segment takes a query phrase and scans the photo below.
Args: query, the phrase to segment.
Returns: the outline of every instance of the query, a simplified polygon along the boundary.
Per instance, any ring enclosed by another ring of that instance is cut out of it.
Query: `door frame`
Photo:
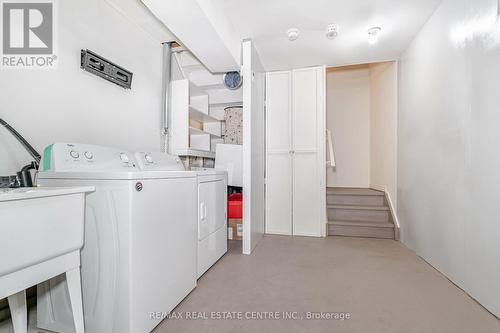
[[[242,250],[243,254],[250,254],[263,237],[265,230],[265,162],[265,72],[252,40],[248,39],[242,41],[242,67],[241,71],[243,75],[243,147],[243,230]]]

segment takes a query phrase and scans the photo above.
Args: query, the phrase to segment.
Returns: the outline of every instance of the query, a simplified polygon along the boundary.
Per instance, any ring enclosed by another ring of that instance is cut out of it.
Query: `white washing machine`
[[[153,169],[157,171],[140,171],[133,154],[118,149],[79,144],[58,143],[45,148],[37,180],[40,186],[94,185],[97,191],[87,196],[85,231],[85,243],[81,253],[82,265],[81,270],[86,333],[149,333],[163,319],[162,315],[169,312],[196,286],[197,272],[197,174],[178,167],[180,162],[174,158],[167,158],[143,166],[143,170]],[[38,327],[57,332],[74,332],[66,283],[62,276],[38,286]]]
[[[198,175],[198,263],[197,276],[200,277],[226,253],[228,248],[227,231],[227,172],[222,170],[212,169],[201,169],[196,171]]]

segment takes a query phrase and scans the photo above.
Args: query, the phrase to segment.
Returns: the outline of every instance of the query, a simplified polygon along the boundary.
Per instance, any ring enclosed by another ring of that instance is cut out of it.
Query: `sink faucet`
[[[0,125],[4,126],[17,140],[28,152],[32,156],[34,161],[27,165],[22,168],[21,171],[17,172],[17,177],[13,176],[1,177],[0,182],[0,187],[32,187],[33,183],[30,170],[34,169],[37,170],[39,166],[41,160],[41,156],[20,134],[4,120],[0,118]],[[14,182],[11,177],[17,178]]]

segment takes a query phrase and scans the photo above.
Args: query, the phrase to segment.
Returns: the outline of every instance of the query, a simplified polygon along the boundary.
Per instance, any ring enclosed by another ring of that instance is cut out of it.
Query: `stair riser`
[[[377,238],[390,239],[394,239],[394,228],[361,227],[353,226],[336,226],[330,225],[328,232],[329,236],[338,236],[361,237]]]
[[[331,205],[350,205],[373,206],[384,206],[384,196],[356,195],[327,195],[327,203]]]
[[[330,208],[328,211],[328,220],[352,221],[375,222],[383,222],[385,223],[390,222],[389,212],[384,210],[365,210],[347,209]]]

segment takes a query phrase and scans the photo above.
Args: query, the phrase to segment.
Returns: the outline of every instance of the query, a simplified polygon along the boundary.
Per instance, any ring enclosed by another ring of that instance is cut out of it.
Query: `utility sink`
[[[93,191],[93,187],[79,187],[63,188],[39,187],[34,188],[0,189],[0,253],[2,253],[2,260],[0,260],[0,279],[5,275],[43,262],[81,248],[83,244],[84,212],[85,193]],[[6,297],[4,287],[0,283],[0,298]]]
[[[68,285],[76,333],[85,333],[81,290],[80,267],[80,250],[83,246],[84,236],[85,193],[94,191],[94,187],[76,187],[66,188],[40,187],[35,188],[0,189],[0,252],[2,256],[0,263],[0,299],[8,297],[12,320],[15,333],[27,333],[27,310],[25,289],[59,275],[65,273]]]

